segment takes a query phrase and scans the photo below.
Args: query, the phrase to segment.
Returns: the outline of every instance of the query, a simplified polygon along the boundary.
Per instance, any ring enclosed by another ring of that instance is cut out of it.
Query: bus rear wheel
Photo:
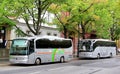
[[[64,63],[65,61],[64,57],[61,57],[60,60],[61,63]]]
[[[35,61],[36,66],[37,65],[40,65],[41,63],[41,61],[38,57]]]
[[[100,59],[100,54],[98,52],[97,57],[97,59]]]
[[[111,52],[110,54],[110,58],[114,57],[113,56]]]

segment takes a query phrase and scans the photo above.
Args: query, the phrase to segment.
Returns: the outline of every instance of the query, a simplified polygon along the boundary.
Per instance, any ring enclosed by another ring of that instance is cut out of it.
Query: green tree
[[[85,34],[85,25],[89,23],[89,21],[92,21],[92,18],[90,17],[91,16],[91,13],[89,15],[88,12],[90,12],[88,11],[92,7],[93,3],[87,0],[87,1],[80,1],[80,0],[76,0],[74,1],[74,0],[68,0],[66,3],[60,5],[56,5],[55,4],[53,6],[51,6],[51,10],[50,11],[52,11],[52,13],[54,13],[57,18],[58,19],[59,23],[56,24],[59,25],[59,28],[62,29],[64,31],[64,34],[66,38],[66,35],[68,32],[70,32],[70,31],[73,33],[74,32],[74,33],[77,31],[80,33],[79,31],[81,30],[78,30],[78,25],[81,25],[81,28],[82,28],[82,36],[84,38],[84,34]],[[63,13],[62,12],[69,13],[69,15],[66,16],[65,15],[63,16]],[[74,31],[71,31],[71,28],[72,28],[72,30],[74,29]],[[57,9],[57,10],[56,10]],[[64,17],[64,18],[63,18]],[[62,18],[62,19],[61,18]]]
[[[102,38],[108,38],[114,40],[118,39],[119,35],[118,33],[119,25],[119,21],[120,23],[119,18],[120,18],[119,15],[120,15],[119,10],[119,1],[117,0],[106,0],[106,1],[98,3],[98,4],[94,6],[95,8],[93,9],[95,9],[94,13],[98,16],[99,16],[99,20],[95,21],[95,27],[97,31],[98,36]]]
[[[2,14],[0,15],[8,17],[14,17],[15,19],[20,18],[24,19],[24,20],[26,24],[26,25],[29,29],[34,35],[38,35],[42,24],[43,23],[45,22],[45,17],[44,17],[46,12],[47,12],[48,7],[53,3],[59,3],[60,1],[60,3],[63,1],[59,0],[26,0],[28,1],[24,0],[3,0],[1,4],[2,4],[1,6],[1,10]],[[27,35],[26,33],[22,31],[19,27],[18,28],[16,24],[16,28],[24,34]],[[32,22],[32,24],[29,23],[30,19]]]
[[[118,40],[120,36],[120,30],[119,32],[120,28],[120,12],[119,14],[120,10],[119,8],[120,6],[119,4],[120,2],[119,0],[111,0],[110,3],[109,8],[111,12],[112,22],[112,26],[110,28],[110,36],[112,40]]]
[[[54,20],[52,24],[56,24],[59,30],[59,31],[63,32],[65,38],[69,37],[68,34],[69,36],[69,32],[71,28],[70,20],[71,18],[69,10],[66,10],[67,6],[66,8],[67,5],[65,3],[63,4],[52,4],[49,9],[49,12],[53,13],[55,16]],[[57,9],[57,10],[56,11],[56,9]]]
[[[118,27],[119,17],[117,16],[120,14],[119,11],[119,1],[117,0],[92,0],[94,1],[87,0],[83,1],[85,0],[78,0],[72,1],[74,0],[69,0],[65,3],[60,5],[53,5],[50,11],[52,11],[56,16],[59,21],[59,24],[57,21],[57,24],[61,30],[64,30],[64,34],[65,36],[67,32],[65,31],[70,31],[70,29],[69,28],[71,27],[75,30],[79,32],[77,33],[80,33],[83,39],[85,35],[85,33],[90,32],[93,30],[97,31],[96,34],[97,34],[99,38],[110,38],[113,40],[114,40],[113,38],[116,38],[116,35],[118,35],[116,31],[118,31],[119,28]],[[60,12],[69,12],[70,14],[68,18],[68,16],[63,19],[61,19],[62,14],[61,16]],[[82,30],[81,34],[80,32],[78,29],[78,24],[81,28]],[[112,12],[113,10],[115,14],[114,15],[114,20],[113,18],[113,14],[110,13]],[[112,27],[114,26],[113,23],[116,24],[117,27]],[[112,29],[112,31],[109,30]],[[116,21],[117,21],[117,23],[115,22]],[[69,27],[68,26],[69,23]]]
[[[0,2],[0,26],[6,26],[4,25],[9,26],[10,29],[11,27],[15,26],[15,22],[14,22],[8,18],[7,18],[4,16],[2,15],[7,12],[4,11],[4,8],[5,2],[2,0]]]

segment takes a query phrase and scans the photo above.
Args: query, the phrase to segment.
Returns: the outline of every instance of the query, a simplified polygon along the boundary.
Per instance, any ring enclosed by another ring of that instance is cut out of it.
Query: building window
[[[39,32],[39,36],[41,33],[42,32]]]
[[[47,35],[51,35],[51,33],[47,33]]]
[[[57,36],[57,34],[54,34],[54,36]]]
[[[28,34],[30,34],[30,31],[28,30],[25,32]]]

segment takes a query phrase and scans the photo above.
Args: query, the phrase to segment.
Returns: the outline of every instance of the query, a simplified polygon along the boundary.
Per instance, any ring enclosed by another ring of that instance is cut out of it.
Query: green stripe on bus
[[[63,49],[61,50],[62,49],[59,50],[55,48],[54,50],[53,48],[52,55],[52,61],[53,63],[55,59],[55,55],[58,54],[64,54],[64,50]]]

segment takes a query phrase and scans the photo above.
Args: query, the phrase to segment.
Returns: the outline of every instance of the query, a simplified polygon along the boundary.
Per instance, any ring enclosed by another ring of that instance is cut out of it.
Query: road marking
[[[68,66],[66,67],[60,67],[56,68],[48,69],[37,71],[30,73],[28,74],[39,74],[43,72],[44,74],[44,72],[57,71],[59,70],[62,71],[60,70],[64,71],[62,70],[73,68],[75,66]]]
[[[61,67],[50,69],[46,70],[49,71],[50,71],[61,70],[59,71],[64,70],[74,68],[76,66],[64,66],[66,67]]]
[[[102,69],[97,69],[99,70],[96,70],[88,74],[92,74],[102,71]]]
[[[40,74],[41,71],[39,71],[30,73],[28,74]]]
[[[46,71],[50,71],[59,70],[64,68],[66,67],[59,67],[57,68],[49,69]]]

